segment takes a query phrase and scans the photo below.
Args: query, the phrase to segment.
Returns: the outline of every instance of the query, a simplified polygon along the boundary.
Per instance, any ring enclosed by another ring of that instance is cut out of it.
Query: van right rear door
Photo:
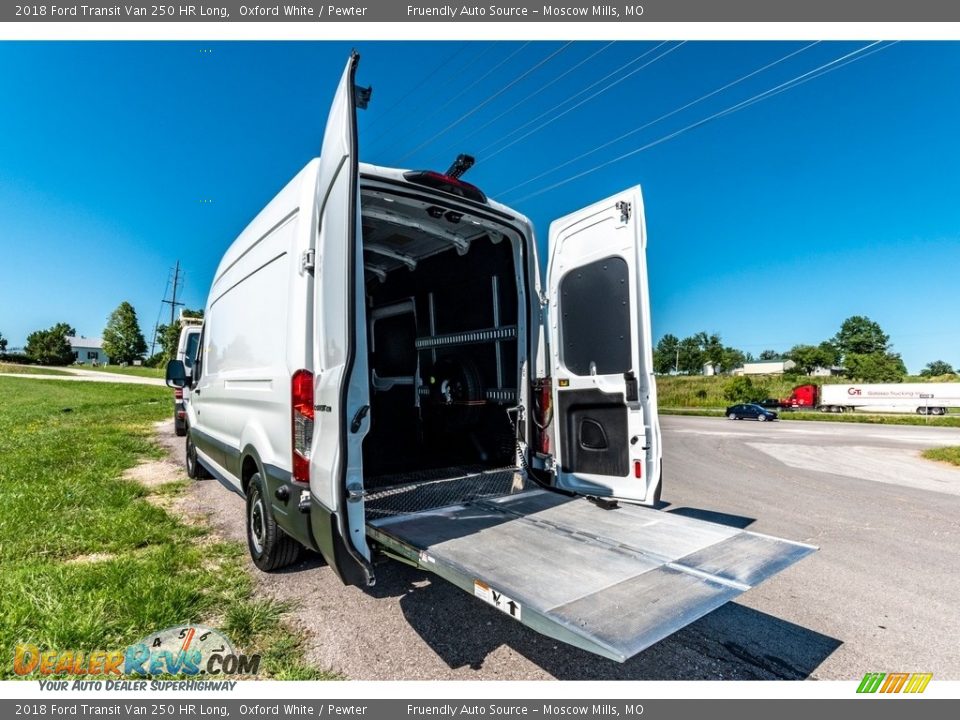
[[[313,429],[310,447],[310,509],[313,537],[326,560],[345,583],[364,586],[374,581],[366,539],[362,486],[361,445],[366,428],[364,407],[368,405],[365,333],[356,330],[365,327],[363,294],[362,263],[358,263],[360,215],[358,177],[355,75],[360,56],[353,52],[344,71],[329,112],[318,171],[314,210],[317,223],[314,239],[313,320]]]

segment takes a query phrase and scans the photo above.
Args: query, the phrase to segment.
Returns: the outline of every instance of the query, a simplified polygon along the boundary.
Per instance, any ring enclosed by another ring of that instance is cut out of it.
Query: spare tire
[[[463,354],[439,359],[429,376],[430,404],[436,414],[438,420],[450,430],[460,431],[475,424],[480,416],[479,407],[485,400],[480,374],[473,360]]]

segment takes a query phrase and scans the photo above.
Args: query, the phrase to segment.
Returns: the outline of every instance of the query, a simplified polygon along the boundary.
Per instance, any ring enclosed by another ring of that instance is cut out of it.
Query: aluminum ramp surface
[[[541,633],[617,661],[621,663],[814,551],[816,547],[647,508],[629,505],[606,510],[582,498],[571,498],[545,490],[529,491],[369,522],[367,534],[391,551],[444,578]]]

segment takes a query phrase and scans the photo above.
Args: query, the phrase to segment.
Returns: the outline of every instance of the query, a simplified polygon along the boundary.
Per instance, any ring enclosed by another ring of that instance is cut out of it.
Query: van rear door
[[[356,329],[365,327],[365,321],[356,314],[364,312],[362,266],[357,260],[360,222],[356,120],[357,92],[355,77],[360,55],[353,53],[348,61],[329,112],[318,170],[314,210],[316,223],[313,261],[313,429],[310,446],[310,512],[313,537],[324,558],[346,584],[369,585],[374,581],[366,542],[360,445],[366,430],[364,407],[368,404],[365,333]],[[303,265],[310,265],[309,251]]]
[[[557,486],[583,495],[611,497],[653,505],[659,496],[661,454],[655,383],[653,372],[645,247],[646,243],[642,194],[637,186],[554,221],[550,226],[548,276],[550,353],[552,365],[557,472]]]

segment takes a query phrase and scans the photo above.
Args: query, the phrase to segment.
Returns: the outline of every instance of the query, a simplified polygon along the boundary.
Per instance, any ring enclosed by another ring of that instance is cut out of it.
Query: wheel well
[[[253,475],[259,472],[259,467],[257,461],[253,456],[248,454],[244,457],[241,470],[241,484],[244,495],[246,495],[250,479],[251,479]]]

